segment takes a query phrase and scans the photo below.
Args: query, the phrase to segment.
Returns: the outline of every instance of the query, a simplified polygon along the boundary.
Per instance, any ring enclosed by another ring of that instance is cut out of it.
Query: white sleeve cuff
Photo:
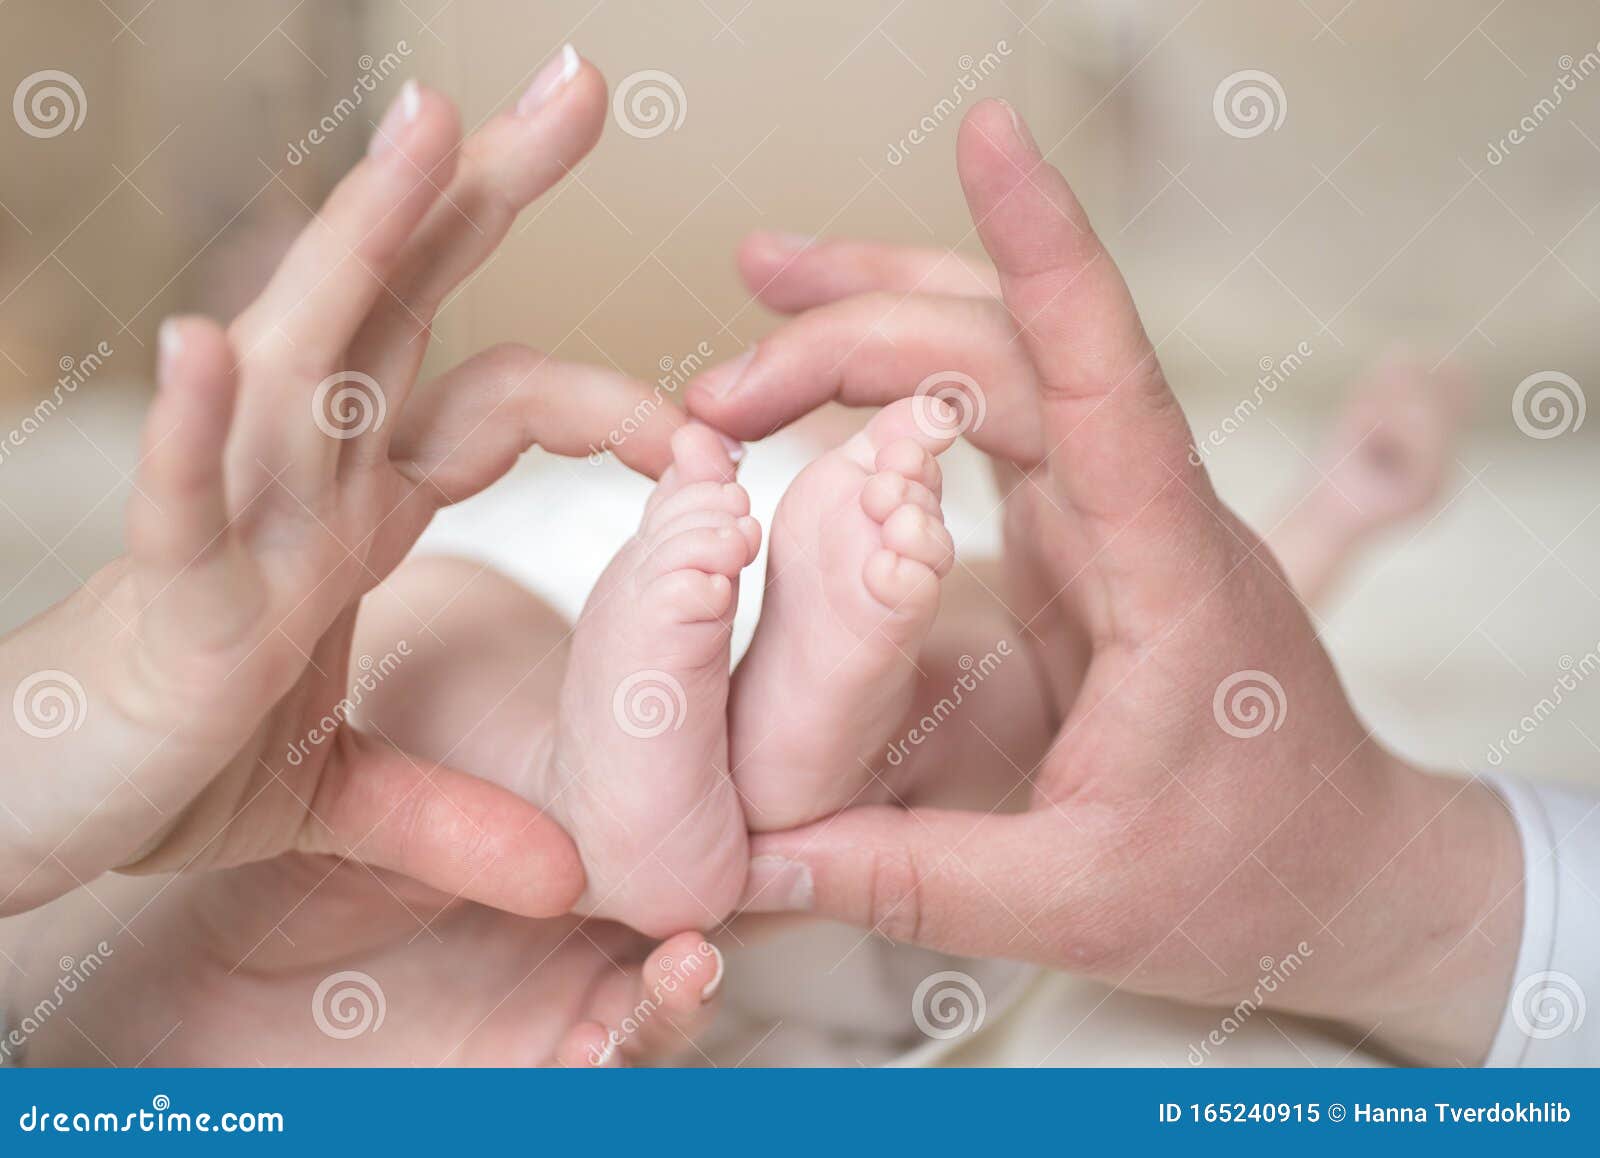
[[[1571,790],[1491,776],[1485,778],[1507,804],[1521,835],[1524,861],[1524,923],[1510,996],[1485,1066],[1517,1067],[1600,1065],[1600,1010],[1591,1015],[1587,1007],[1590,994],[1600,1001],[1600,800]]]

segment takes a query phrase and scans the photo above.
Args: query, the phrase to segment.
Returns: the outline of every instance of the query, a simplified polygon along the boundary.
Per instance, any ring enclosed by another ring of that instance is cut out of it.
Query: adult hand
[[[413,389],[438,304],[495,250],[519,210],[559,179],[597,140],[607,106],[603,78],[568,49],[543,69],[516,110],[498,114],[462,145],[455,108],[442,95],[409,83],[379,127],[369,154],[333,192],[256,301],[225,332],[204,319],[176,320],[163,329],[159,394],[151,410],[129,518],[129,554],[0,647],[0,672],[16,709],[0,735],[0,785],[13,829],[0,844],[0,915],[37,905],[110,868],[152,871],[231,866],[291,851],[347,855],[453,893],[532,916],[565,912],[584,885],[576,850],[559,827],[506,789],[375,745],[343,725],[357,603],[394,568],[438,509],[487,487],[535,442],[561,454],[585,454],[649,396],[645,387],[610,372],[561,365],[528,349],[501,346],[466,362],[419,392]],[[665,468],[677,411],[657,407],[616,452],[646,474]]]
[[[1124,283],[1074,196],[1006,105],[986,101],[967,116],[958,141],[958,167],[976,227],[995,269],[1005,311],[979,298],[914,296],[920,270],[895,290],[818,307],[767,339],[742,364],[714,369],[688,393],[692,412],[738,437],[756,438],[829,397],[869,405],[907,394],[929,374],[958,369],[981,385],[989,415],[967,436],[1018,472],[1015,485],[1036,488],[1050,515],[1032,523],[1035,586],[1017,616],[1043,639],[1084,639],[1090,660],[1053,746],[1033,774],[1033,808],[1021,816],[859,807],[800,830],[755,838],[751,907],[810,911],[953,952],[1031,959],[1148,992],[1225,1005],[1247,999],[1347,1023],[1355,1034],[1419,1059],[1472,1061],[1483,1057],[1505,1001],[1521,922],[1521,860],[1511,819],[1485,786],[1426,775],[1386,751],[1357,720],[1303,609],[1261,541],[1216,497]],[[1292,979],[1261,995],[1262,960],[1300,958]],[[860,284],[859,269],[831,275]]]
[[[21,1056],[28,1065],[156,1065],[615,1066],[660,1062],[689,1049],[714,1016],[724,959],[698,932],[682,933],[658,944],[618,924],[561,917],[534,921],[446,896],[398,876],[328,857],[287,854],[268,861],[214,873],[184,874],[136,898],[137,882],[122,882],[111,902],[124,914],[138,901],[137,937],[123,934],[83,893],[42,912],[10,949],[20,964],[7,1025],[26,1036]],[[94,973],[72,998],[71,1015],[30,1020],[36,1005],[49,1006],[63,956]]]

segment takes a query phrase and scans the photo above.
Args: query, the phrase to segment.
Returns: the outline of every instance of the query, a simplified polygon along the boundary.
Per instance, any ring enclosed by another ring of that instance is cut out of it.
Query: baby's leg
[[[1438,501],[1454,461],[1455,445],[1466,410],[1467,385],[1453,366],[1431,371],[1415,360],[1392,355],[1358,386],[1319,455],[1316,474],[1292,498],[1285,512],[1263,534],[1304,603],[1313,607],[1325,602],[1342,571],[1375,534],[1423,513]]]
[[[533,799],[535,755],[548,749],[572,629],[562,616],[531,591],[486,565],[455,557],[426,557],[407,562],[363,601],[355,629],[356,677],[364,668],[371,679],[386,671],[359,705],[358,725],[412,755],[452,765]]]

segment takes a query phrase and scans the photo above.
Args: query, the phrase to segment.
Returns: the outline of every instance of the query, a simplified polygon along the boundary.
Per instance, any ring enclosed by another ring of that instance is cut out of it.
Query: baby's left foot
[[[576,911],[617,920],[656,937],[716,924],[730,913],[742,889],[747,861],[746,828],[727,764],[727,711],[731,624],[740,572],[756,555],[761,535],[722,439],[707,427],[690,424],[673,437],[674,460],[649,501],[639,532],[621,549],[596,585],[575,627],[560,699],[560,715],[539,798],[577,843],[587,874],[587,888]]]
[[[782,499],[772,525],[766,594],[756,635],[735,675],[730,700],[729,729],[734,776],[751,830],[789,828],[845,807],[888,797],[873,774],[911,705],[918,672],[915,660],[938,612],[939,580],[951,567],[954,547],[939,508],[940,474],[935,457],[955,441],[935,419],[953,414],[940,399],[914,398],[895,403],[877,414],[862,432],[805,468]]]

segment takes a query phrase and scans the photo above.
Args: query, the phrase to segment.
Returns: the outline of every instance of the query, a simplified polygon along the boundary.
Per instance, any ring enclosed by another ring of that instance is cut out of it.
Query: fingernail
[[[407,80],[385,114],[369,144],[369,156],[380,156],[395,149],[399,138],[410,124],[416,120],[421,108],[421,88],[415,80]]]
[[[1038,153],[1038,147],[1033,135],[1015,107],[1008,102],[1002,101],[1010,116],[1014,131],[1019,139],[1030,152]]]
[[[797,912],[810,910],[813,904],[814,890],[811,869],[804,864],[781,856],[757,856],[751,860],[741,909],[753,912]]]
[[[719,949],[708,943],[704,946],[714,956],[716,964],[716,972],[712,979],[704,988],[701,995],[702,1004],[709,1003],[715,996],[723,981],[725,970],[725,960]]]
[[[158,334],[158,385],[166,385],[171,381],[176,362],[181,352],[182,343],[180,330],[176,318],[168,318],[161,324]]]
[[[719,399],[731,394],[742,378],[745,371],[755,356],[756,348],[751,346],[735,358],[709,371],[701,377],[698,385],[711,396]]]
[[[736,465],[742,461],[746,454],[746,447],[742,442],[719,432],[719,435],[731,461]]]
[[[539,69],[517,105],[517,114],[524,116],[531,114],[546,103],[579,72],[580,58],[571,43],[565,43],[558,52]]]

